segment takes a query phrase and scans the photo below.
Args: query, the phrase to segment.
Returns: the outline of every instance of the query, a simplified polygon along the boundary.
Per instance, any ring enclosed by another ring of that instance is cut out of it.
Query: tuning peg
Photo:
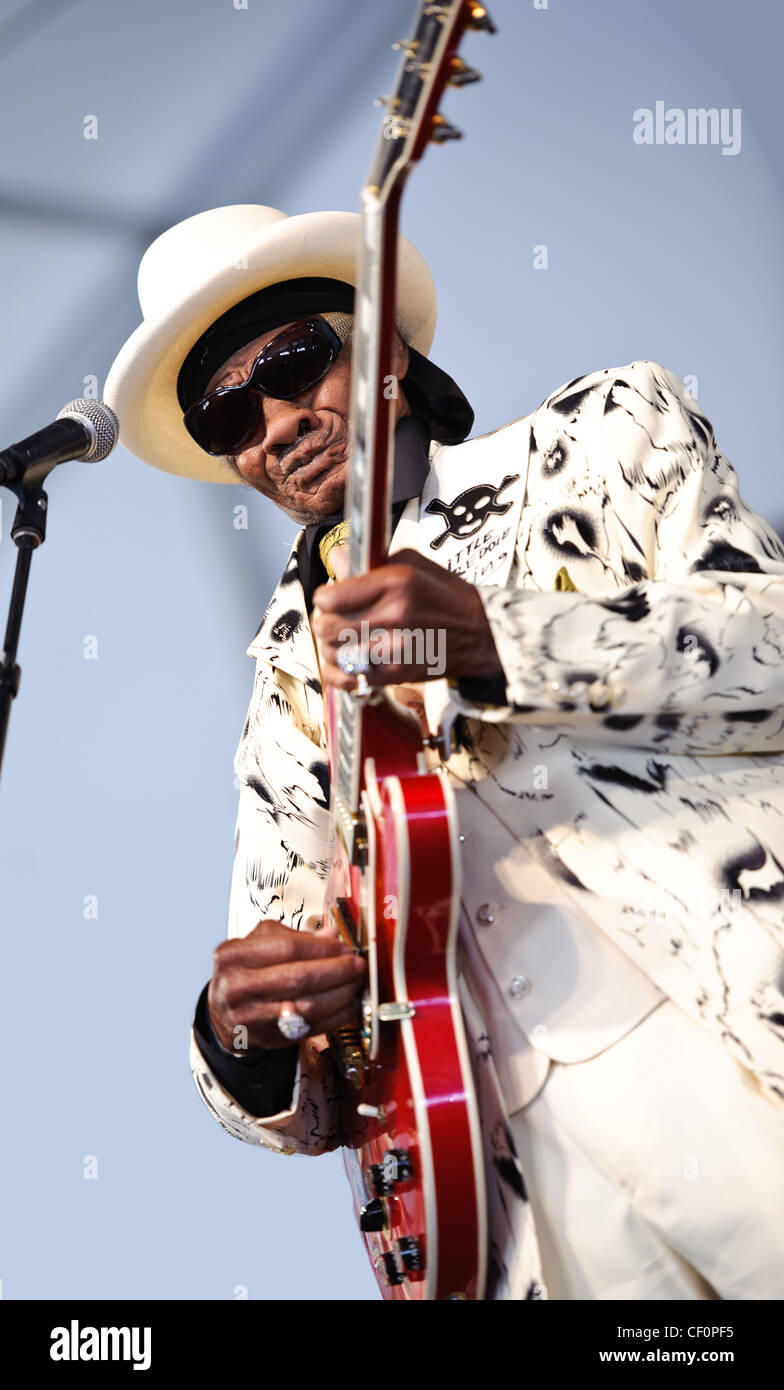
[[[378,107],[383,106],[387,106],[392,110],[396,110],[400,104],[400,99],[392,95],[381,95],[374,99],[373,105]]]
[[[419,46],[419,41],[415,39],[406,39],[393,42],[392,46],[392,50],[405,52],[408,56],[412,56],[417,50]]]
[[[448,80],[448,86],[459,87],[481,80],[483,74],[466,64],[460,57],[454,56],[451,61],[451,74]]]
[[[490,33],[497,33],[496,27],[490,17],[484,5],[475,2],[475,0],[470,0],[470,14],[467,22],[469,28],[478,31],[484,31]]]
[[[438,143],[443,143],[447,141],[462,138],[462,132],[450,123],[439,113],[433,115],[433,123],[431,135],[431,140]]]

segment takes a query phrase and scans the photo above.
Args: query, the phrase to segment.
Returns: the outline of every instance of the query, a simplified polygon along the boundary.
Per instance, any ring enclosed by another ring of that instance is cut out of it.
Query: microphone
[[[8,485],[22,481],[26,472],[37,464],[51,467],[68,460],[100,461],[107,457],[116,445],[119,435],[119,423],[112,409],[98,399],[78,398],[68,403],[59,413],[55,421],[0,452],[0,485]]]

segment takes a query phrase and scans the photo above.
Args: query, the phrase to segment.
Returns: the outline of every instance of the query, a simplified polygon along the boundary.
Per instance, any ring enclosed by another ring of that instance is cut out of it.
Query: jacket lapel
[[[307,611],[304,592],[299,577],[299,547],[304,541],[304,529],[298,533],[282,576],[265,612],[260,626],[246,653],[278,670],[284,671],[306,684],[319,676],[318,660]]]
[[[412,544],[424,555],[473,584],[503,586],[509,578],[526,487],[529,455],[530,417],[524,417],[500,430],[456,446],[436,446],[431,454],[430,471],[422,495],[415,540],[411,524],[406,525],[404,544]],[[395,550],[403,522],[410,521],[407,508],[395,533]]]

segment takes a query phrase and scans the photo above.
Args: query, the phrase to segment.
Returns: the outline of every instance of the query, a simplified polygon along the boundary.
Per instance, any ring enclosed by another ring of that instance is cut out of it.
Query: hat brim
[[[202,452],[185,428],[176,390],[177,380],[183,361],[195,342],[220,315],[250,294],[282,281],[308,276],[330,277],[356,285],[361,218],[358,213],[325,212],[286,217],[259,232],[258,242],[249,244],[241,270],[226,256],[226,262],[158,320],[145,320],[124,344],[111,367],[105,384],[104,399],[116,413],[120,424],[120,441],[131,454],[161,470],[199,480],[237,484],[237,476],[225,461]],[[398,252],[397,311],[402,332],[416,350],[426,356],[432,341],[436,318],[435,286],[424,259],[412,244],[401,237]]]

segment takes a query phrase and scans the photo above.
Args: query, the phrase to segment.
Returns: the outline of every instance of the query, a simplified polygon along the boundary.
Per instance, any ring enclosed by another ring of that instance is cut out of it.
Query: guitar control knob
[[[407,1149],[391,1148],[385,1154],[381,1166],[384,1179],[388,1184],[403,1183],[410,1181],[414,1174],[414,1164],[410,1153]]]
[[[388,1195],[391,1191],[391,1184],[385,1175],[384,1170],[381,1164],[375,1163],[368,1166],[365,1170],[365,1176],[368,1187],[373,1191],[376,1197],[382,1197]]]
[[[384,1275],[389,1285],[399,1285],[405,1280],[406,1276],[405,1272],[398,1263],[397,1257],[394,1252],[384,1252],[381,1257]]]
[[[387,1215],[384,1203],[379,1197],[371,1199],[361,1210],[359,1218],[360,1229],[365,1233],[378,1232],[382,1231],[387,1223]]]
[[[396,1244],[396,1249],[402,1261],[404,1269],[408,1272],[421,1271],[424,1267],[424,1256],[420,1241],[417,1237],[400,1237]]]

